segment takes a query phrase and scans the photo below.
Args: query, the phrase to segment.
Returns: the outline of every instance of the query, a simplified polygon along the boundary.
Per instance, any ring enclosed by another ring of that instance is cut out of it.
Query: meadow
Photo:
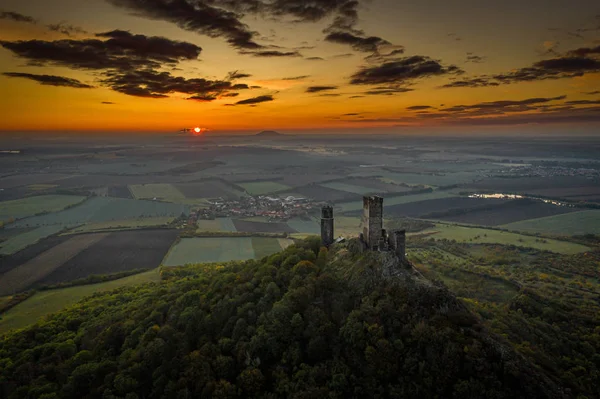
[[[142,184],[140,185],[130,185],[129,189],[135,199],[155,199],[171,202],[177,202],[186,199],[186,196],[177,189],[172,184]]]
[[[319,184],[323,187],[343,191],[360,195],[365,195],[371,193],[382,192],[381,190],[377,190],[373,188],[369,187],[360,186],[358,185],[341,182],[330,182],[326,183]]]
[[[553,216],[531,219],[502,225],[500,227],[512,230],[549,234],[561,236],[569,235],[600,234],[600,210],[587,210],[585,211],[575,212]]]
[[[453,240],[459,242],[475,244],[492,244],[511,245],[531,248],[565,254],[576,254],[585,252],[590,250],[590,248],[580,244],[564,241],[542,238],[503,231],[481,228],[460,226],[448,224],[437,224],[434,228],[424,230],[422,234],[430,234],[430,238]]]
[[[169,217],[148,217],[132,219],[117,220],[85,224],[72,229],[64,234],[76,234],[94,232],[109,230],[130,230],[142,228],[168,226],[176,217],[171,216]]]
[[[60,225],[52,225],[50,226],[42,226],[11,237],[0,243],[0,255],[11,255],[16,253],[33,244],[34,244],[47,237],[61,231],[65,228]]]
[[[72,306],[85,297],[101,292],[112,290],[121,287],[161,281],[158,268],[147,272],[130,276],[120,279],[96,284],[77,286],[51,290],[40,291],[28,299],[0,315],[0,334],[4,333],[12,329],[18,329],[33,324],[41,318],[65,308]]]
[[[254,196],[259,195],[269,194],[270,193],[284,191],[290,189],[291,187],[281,183],[273,181],[260,181],[258,182],[254,182],[238,183],[238,185],[246,190],[247,193]]]
[[[60,195],[41,195],[15,200],[0,202],[0,222],[8,222],[42,213],[53,212],[59,211],[71,206],[73,206],[85,200],[84,196]]]
[[[217,218],[212,220],[200,219],[197,222],[197,232],[236,232],[237,230],[231,218]]]
[[[435,191],[428,193],[390,197],[384,197],[384,207],[403,204],[428,200],[445,198],[456,197],[456,193],[444,190],[445,191]],[[335,208],[336,212],[349,212],[363,210],[363,203],[361,199],[360,201],[356,201],[336,203]]]

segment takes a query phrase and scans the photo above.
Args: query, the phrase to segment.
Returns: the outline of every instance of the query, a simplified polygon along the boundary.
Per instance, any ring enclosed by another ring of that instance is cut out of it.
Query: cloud
[[[362,98],[366,97],[363,95],[352,95],[354,96],[350,96],[349,99]]]
[[[592,95],[600,94],[600,90],[596,90],[598,91],[582,92],[583,94]]]
[[[600,105],[600,100],[576,100],[574,101],[569,101],[565,102],[565,104],[574,105]]]
[[[315,93],[325,91],[335,90],[339,88],[336,86],[311,86],[306,89],[307,94],[308,93]]]
[[[2,75],[13,78],[23,78],[35,81],[43,85],[77,88],[86,88],[84,89],[94,88],[94,86],[88,85],[81,82],[75,79],[52,75],[41,75],[25,73],[9,72],[3,72]]]
[[[241,49],[258,49],[263,47],[253,40],[256,33],[249,30],[248,26],[241,22],[240,15],[222,8],[211,5],[209,1],[165,0],[106,0],[111,4],[131,11],[136,15],[155,20],[161,20],[173,23],[185,30],[196,32],[211,37],[224,37],[231,46]]]
[[[243,100],[236,102],[235,105],[247,105],[258,104],[260,103],[274,101],[274,100],[273,96],[269,95],[262,95],[264,96],[260,96]]]
[[[304,59],[307,59],[305,60],[314,61],[324,61],[325,59],[321,57],[308,57]]]
[[[486,59],[486,57],[476,55],[470,52],[467,52],[467,54],[465,62],[468,63],[481,63],[485,61]]]
[[[415,80],[427,77],[462,73],[461,69],[454,65],[444,66],[438,61],[425,56],[416,55],[397,59],[393,61],[389,61],[373,67],[365,67],[352,75],[350,83],[354,85],[368,85],[385,84],[404,85],[409,84]]]
[[[45,26],[52,31],[58,32],[70,37],[77,34],[87,34],[88,32],[81,28],[73,25],[68,24],[61,22],[57,24],[49,24]]]
[[[1,46],[11,51],[17,56],[38,65],[51,65],[64,66],[76,69],[99,70],[107,69],[128,70],[144,68],[159,68],[165,64],[174,65],[180,61],[197,59],[202,49],[194,44],[179,41],[175,41],[162,37],[150,37],[143,35],[134,35],[126,31],[117,30],[108,32],[96,34],[97,39],[44,41],[40,40],[14,41],[0,41]]]
[[[322,94],[319,94],[319,96],[324,97],[337,97],[341,96],[341,94],[335,93],[326,93]]]
[[[522,100],[503,100],[488,102],[484,102],[468,105],[458,105],[441,109],[441,111],[449,113],[474,113],[481,114],[515,112],[523,112],[537,109],[534,106],[560,100],[564,100],[567,96],[563,95],[561,96],[546,98],[530,98]]]
[[[398,86],[400,87],[389,86],[391,87],[378,87],[374,89],[368,91],[363,94],[372,95],[391,95],[413,91],[414,91],[414,89]]]
[[[407,110],[411,110],[414,111],[430,109],[434,108],[434,107],[427,105],[414,105],[416,106],[411,106],[406,108]]]
[[[349,32],[338,32],[329,33],[325,38],[325,41],[334,43],[350,45],[354,50],[364,52],[376,52],[380,46],[386,45],[390,45],[391,43],[379,37],[374,36],[366,37],[361,37]]]
[[[17,22],[21,22],[25,23],[36,24],[37,20],[32,17],[21,14],[16,12],[10,11],[0,11],[0,19],[4,19],[11,20]]]
[[[113,105],[117,103],[107,101],[103,101],[102,103],[101,101],[101,104],[108,105]]]
[[[600,46],[594,47],[584,47],[569,51],[561,56],[543,60],[534,63],[530,66],[517,69],[506,73],[491,75],[483,75],[454,81],[442,86],[444,88],[497,86],[503,84],[512,84],[512,83],[570,78],[582,76],[589,73],[596,73],[600,72]]]
[[[231,80],[239,79],[248,78],[252,76],[251,74],[243,73],[238,71],[228,72],[228,79]]]
[[[282,78],[282,80],[287,81],[293,81],[302,80],[306,79],[310,77],[310,75],[300,75],[302,76],[298,76],[288,77]]]
[[[269,50],[263,50],[265,51],[242,52],[242,54],[249,54],[255,57],[273,58],[274,57],[298,57],[302,56],[299,52],[295,51],[290,51],[292,52],[287,51]]]

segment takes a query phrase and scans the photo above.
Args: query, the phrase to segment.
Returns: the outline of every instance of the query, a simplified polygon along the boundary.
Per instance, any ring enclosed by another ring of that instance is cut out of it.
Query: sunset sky
[[[418,131],[436,128],[474,130],[494,127],[508,130],[534,126],[551,128],[576,126],[594,133],[600,126],[600,2],[589,0],[508,0],[495,2],[478,0],[426,0],[407,2],[393,0],[1,0],[0,5],[0,131],[170,131],[199,126],[215,131],[278,129],[322,129],[394,128]]]

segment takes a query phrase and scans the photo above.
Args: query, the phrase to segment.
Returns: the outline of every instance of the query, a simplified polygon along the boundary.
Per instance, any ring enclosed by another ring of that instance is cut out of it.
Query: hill
[[[262,131],[258,133],[254,136],[268,138],[270,137],[273,138],[282,137],[286,135],[280,133],[276,131]]]
[[[567,396],[542,372],[513,350],[508,343],[488,332],[473,313],[441,284],[433,284],[413,270],[400,267],[386,254],[359,251],[353,241],[327,251],[312,237],[265,259],[217,265],[201,265],[162,269],[161,282],[119,289],[108,293],[99,293],[27,329],[8,334],[0,340],[0,391],[6,398],[121,398],[184,397],[213,398],[236,397],[277,398],[415,397],[472,398],[559,398]]]

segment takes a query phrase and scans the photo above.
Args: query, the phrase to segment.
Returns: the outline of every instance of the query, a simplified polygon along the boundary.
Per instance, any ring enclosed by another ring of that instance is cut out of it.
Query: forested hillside
[[[411,270],[390,272],[391,260],[374,253],[361,253],[350,243],[327,251],[314,239],[308,239],[266,259],[218,265],[202,265],[163,269],[161,282],[98,294],[27,329],[0,337],[0,398],[223,398],[227,397],[272,398],[346,398],[350,397],[409,398],[558,398],[570,396],[553,379],[512,349],[507,340],[488,331],[482,321],[440,283],[433,284]]]

